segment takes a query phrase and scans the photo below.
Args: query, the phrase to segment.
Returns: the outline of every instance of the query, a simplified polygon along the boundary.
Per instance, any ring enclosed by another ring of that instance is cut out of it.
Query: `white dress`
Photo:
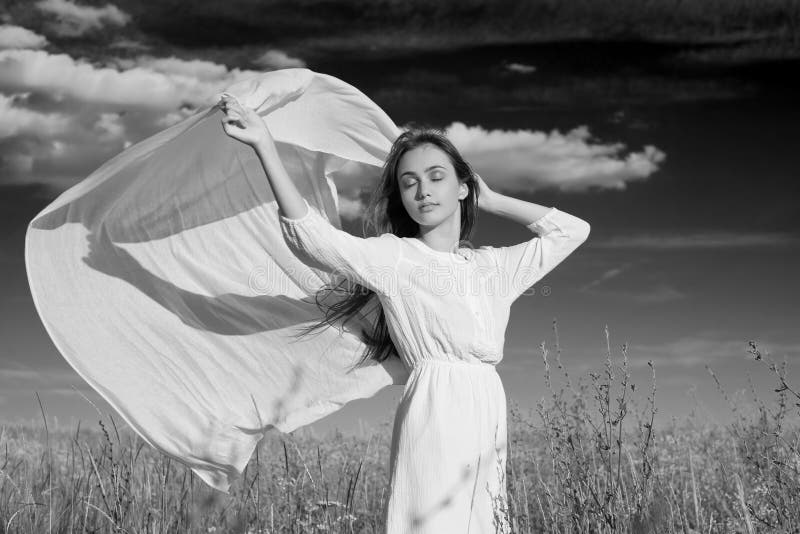
[[[376,292],[385,313],[389,333],[409,374],[395,419],[390,456],[390,491],[385,513],[387,534],[448,534],[508,532],[505,476],[506,456],[506,396],[495,366],[502,359],[505,334],[511,303],[579,246],[590,234],[588,222],[554,208],[526,227],[539,235],[514,246],[466,248],[454,253],[433,250],[418,239],[389,234],[363,239],[334,228],[311,207],[301,219],[290,219],[280,214],[281,227],[291,249],[304,261],[342,275]]]

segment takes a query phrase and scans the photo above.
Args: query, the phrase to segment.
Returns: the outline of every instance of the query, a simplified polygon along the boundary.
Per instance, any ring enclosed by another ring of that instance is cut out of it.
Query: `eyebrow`
[[[440,168],[444,169],[445,168],[441,165],[436,164],[427,168],[426,168],[424,172],[427,172],[435,168]],[[410,174],[416,176],[416,175],[417,174],[412,171],[406,171],[400,175],[401,178],[407,174]]]

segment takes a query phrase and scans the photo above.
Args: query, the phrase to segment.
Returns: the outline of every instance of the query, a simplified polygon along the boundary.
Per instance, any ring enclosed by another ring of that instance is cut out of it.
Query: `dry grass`
[[[800,432],[786,422],[800,413],[800,393],[786,381],[786,365],[775,362],[752,342],[750,352],[776,379],[775,397],[769,405],[754,395],[749,407],[731,405],[735,420],[725,427],[698,426],[691,421],[656,430],[656,384],[654,367],[650,384],[639,389],[631,382],[625,344],[619,358],[612,358],[609,342],[603,371],[573,380],[562,364],[556,325],[555,354],[543,344],[540,348],[549,392],[533,417],[524,417],[512,403],[509,421],[508,502],[498,502],[498,513],[506,509],[513,533],[546,532],[795,532],[800,526]],[[43,428],[0,427],[0,532],[382,532],[382,513],[386,495],[390,425],[384,424],[368,439],[338,435],[320,441],[303,432],[267,437],[229,496],[210,490],[182,466],[156,452],[131,433],[119,433],[111,416],[94,431],[79,427],[68,434]],[[639,392],[647,397],[638,407],[631,401]],[[722,396],[731,399],[710,368]]]

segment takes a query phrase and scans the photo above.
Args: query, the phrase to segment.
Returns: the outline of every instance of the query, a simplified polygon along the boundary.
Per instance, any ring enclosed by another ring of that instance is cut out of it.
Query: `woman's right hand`
[[[230,136],[248,145],[255,146],[266,141],[272,141],[271,134],[263,120],[254,109],[242,106],[234,96],[226,93],[223,93],[220,99],[220,108],[226,114],[222,121],[224,131]]]

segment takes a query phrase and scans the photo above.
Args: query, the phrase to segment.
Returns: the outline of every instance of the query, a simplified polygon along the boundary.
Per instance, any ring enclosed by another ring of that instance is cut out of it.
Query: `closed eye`
[[[405,188],[409,188],[415,185],[417,183],[415,182],[411,183],[409,183],[405,184]],[[435,178],[431,180],[434,181],[441,181],[444,179],[442,178]]]

